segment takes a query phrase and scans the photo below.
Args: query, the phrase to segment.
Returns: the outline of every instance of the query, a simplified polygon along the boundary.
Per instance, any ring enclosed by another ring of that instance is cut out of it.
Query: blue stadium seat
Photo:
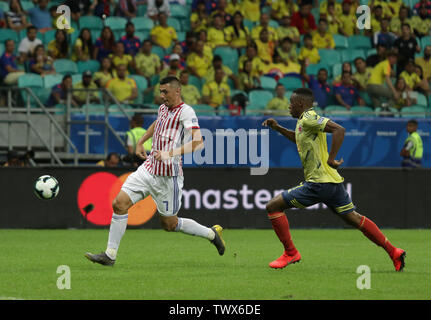
[[[168,18],[167,21],[168,26],[170,26],[174,28],[177,32],[180,31],[181,31],[181,24],[179,20],[175,18]]]
[[[79,73],[71,75],[72,77],[72,84],[75,85],[80,82],[82,82],[82,74]]]
[[[74,74],[78,73],[78,69],[77,65],[74,61],[67,59],[57,59],[56,61],[55,59],[53,65],[57,73],[64,75],[69,74]]]
[[[147,90],[148,84],[147,80],[145,77],[138,75],[130,75],[130,78],[132,78],[135,80],[138,90],[138,98],[136,99],[136,103],[143,103],[144,99],[143,98],[143,93],[146,88]]]
[[[34,7],[34,3],[30,1],[21,1],[21,6],[24,11],[26,11]]]
[[[96,16],[83,16],[79,18],[79,29],[87,28],[91,30],[102,30],[104,25],[103,26],[103,21],[100,17]],[[80,32],[76,31],[74,32],[78,32],[79,33]]]
[[[63,75],[57,74],[51,74],[53,75],[48,75],[44,76],[43,81],[43,87],[49,89],[51,89],[53,86],[62,82]]]
[[[335,105],[327,105],[324,110],[324,114],[328,116],[345,116],[349,117],[351,112],[344,107],[345,106]]]
[[[282,77],[278,82],[282,84],[286,89],[287,90],[294,90],[298,88],[302,88],[303,87],[302,80],[298,78],[294,77]]]
[[[414,105],[412,106],[404,107],[402,108],[400,113],[402,118],[425,118],[426,116],[427,108],[423,106],[418,105]]]
[[[320,59],[321,57],[320,63],[324,62],[323,63],[330,66],[334,65],[334,64],[342,62],[341,55],[338,50],[330,49],[321,49],[317,51],[319,51]]]
[[[249,104],[253,106],[252,108],[258,108],[260,107],[265,108],[268,102],[273,98],[273,94],[271,92],[263,90],[254,90],[249,93]]]
[[[111,16],[105,19],[105,26],[111,27],[110,28],[114,31],[120,31],[124,30],[126,25],[127,21],[125,18],[113,16]]]
[[[77,63],[78,73],[82,73],[85,71],[89,70],[94,73],[95,72],[97,72],[100,68],[100,62],[96,60],[88,60],[86,61],[78,61]]]
[[[335,49],[347,49],[348,47],[348,42],[347,37],[338,34],[334,34],[333,37],[335,44]]]
[[[4,43],[6,40],[10,39],[17,43],[19,39],[19,34],[15,31],[11,29],[1,29],[0,36],[0,42]]]
[[[55,39],[55,34],[56,36],[57,29],[47,30],[43,35],[43,39],[41,39],[45,47],[46,48],[49,43],[50,42]]]
[[[238,51],[229,47],[217,47],[213,52],[214,55],[218,55],[222,58],[223,62],[223,64],[227,66],[236,74],[238,71]]]
[[[171,17],[179,19],[189,19],[190,13],[190,8],[187,6],[182,5],[178,4],[171,4],[170,7]]]
[[[5,51],[5,47],[4,43],[0,43],[0,56],[3,55],[4,51]]]
[[[319,70],[323,68],[327,70],[328,74],[328,78],[330,78],[332,75],[332,70],[331,66],[323,62],[318,62],[320,63],[315,64],[311,64],[307,66],[306,71],[307,74],[316,76],[318,74]],[[322,61],[324,59],[320,60]]]
[[[422,49],[426,47],[427,45],[431,45],[431,36],[426,36],[422,38],[421,41],[421,47]]]
[[[424,106],[426,107],[428,106],[428,102],[426,96],[420,93],[417,93],[417,100],[416,105]]]
[[[356,58],[360,57],[364,59],[366,59],[366,57],[365,53],[363,49],[346,49],[341,52],[342,62],[344,62],[348,61],[353,62]]]
[[[266,76],[262,76],[260,77],[261,87],[265,90],[267,90],[273,92],[275,89],[277,85],[277,81],[274,78]]]
[[[215,115],[215,108],[205,104],[197,104],[199,105],[194,105],[193,108],[198,116],[210,116]]]
[[[201,91],[203,84],[200,78],[197,77],[193,75],[189,75],[189,79],[188,84],[194,85],[199,91]]]
[[[156,45],[153,45],[152,48],[151,52],[159,56],[159,58],[163,60],[163,59],[166,54],[165,50],[161,47]]]
[[[29,88],[33,91],[36,96],[39,96],[43,89],[43,79],[40,75],[32,73],[28,73],[24,75],[23,75],[18,78],[18,87],[21,88],[25,88],[25,87]],[[27,101],[27,93],[25,90],[21,90],[21,96],[23,100],[25,105],[26,105]],[[33,98],[30,95],[30,104],[33,106],[35,102]]]
[[[371,117],[375,115],[374,109],[370,107],[366,106],[352,106],[351,111],[351,116],[354,117]]]
[[[372,47],[371,41],[369,37],[360,35],[353,35],[348,38],[348,42],[350,50],[351,49],[371,49]]]
[[[135,30],[138,31],[149,31],[154,27],[154,23],[150,18],[140,16],[142,17],[136,17],[131,20],[135,27]]]
[[[1,1],[0,4],[0,10],[2,10],[2,12],[6,12],[9,11],[9,4],[7,2]]]

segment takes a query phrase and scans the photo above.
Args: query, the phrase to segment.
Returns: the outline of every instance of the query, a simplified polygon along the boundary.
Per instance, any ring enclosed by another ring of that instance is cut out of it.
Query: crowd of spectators
[[[371,10],[371,29],[360,30],[357,26],[356,8],[363,3],[358,0],[295,1],[291,0],[214,0],[210,1],[162,0],[104,0],[28,1],[12,0],[0,2],[0,27],[25,35],[20,40],[4,39],[4,49],[0,59],[0,79],[3,85],[16,85],[19,78],[31,72],[43,76],[56,73],[55,60],[69,59],[75,62],[97,60],[100,64],[100,70],[82,72],[82,81],[73,84],[71,75],[64,75],[62,82],[55,85],[46,104],[50,107],[62,102],[68,90],[106,88],[122,103],[133,104],[140,95],[134,75],[145,77],[149,86],[142,93],[145,103],[161,104],[157,79],[170,75],[178,76],[183,86],[183,100],[190,105],[205,104],[219,109],[231,104],[234,94],[242,93],[247,96],[251,91],[263,89],[262,76],[274,78],[278,83],[272,88],[273,98],[267,105],[267,109],[288,112],[285,85],[281,78],[296,78],[313,90],[318,107],[323,109],[330,105],[338,105],[349,109],[355,106],[381,107],[385,103],[397,109],[417,104],[418,95],[430,95],[431,66],[431,46],[422,46],[423,41],[431,32],[431,1],[371,0],[368,4]],[[329,49],[340,51],[333,39],[337,35],[348,37],[359,35],[367,36],[372,49],[347,61],[335,61],[342,65],[341,71],[333,75],[331,68],[334,61],[323,61],[320,51]],[[123,34],[116,33],[108,26],[104,26],[97,35],[89,28],[79,28],[79,20],[88,14],[106,19],[114,15],[128,19]],[[180,31],[170,24],[172,5],[189,6],[191,11]],[[85,102],[100,103],[100,97],[92,91],[86,92],[81,90],[74,92],[71,102],[74,106],[82,106]],[[56,11],[59,4],[69,5],[71,14],[70,29],[57,29],[58,20],[64,17]],[[154,25],[144,38],[138,35],[133,19],[140,16],[148,17]],[[238,57],[238,68],[231,69],[216,49],[224,47],[234,49]],[[55,37],[47,43],[40,38],[48,32],[56,29]],[[322,66],[315,72],[309,72],[312,65]],[[156,54],[155,47],[163,49],[163,56]],[[73,32],[79,35],[71,42]],[[147,10],[142,14],[141,7]]]

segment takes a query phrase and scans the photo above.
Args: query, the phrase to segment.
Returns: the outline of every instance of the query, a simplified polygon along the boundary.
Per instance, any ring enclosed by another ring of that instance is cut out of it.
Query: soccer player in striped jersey
[[[181,201],[183,182],[183,173],[181,156],[203,148],[203,142],[197,117],[192,107],[182,102],[180,81],[175,77],[170,76],[160,80],[160,95],[164,103],[159,107],[157,119],[151,124],[147,131],[137,143],[136,154],[145,161],[137,170],[128,177],[114,201],[113,206],[114,211],[111,222],[107,247],[106,251],[99,254],[86,253],[85,255],[90,261],[106,265],[113,266],[115,262],[117,253],[121,239],[127,227],[128,209],[138,201],[150,195],[155,202],[160,216],[162,227],[167,231],[175,231],[202,237],[211,241],[216,247],[220,255],[224,254],[225,244],[222,238],[222,226],[216,225],[211,228],[203,226],[191,219],[176,217],[181,205]],[[143,146],[144,142],[151,138],[153,139],[151,154],[147,156]]]
[[[294,91],[291,97],[290,110],[292,117],[298,119],[295,131],[289,130],[281,126],[272,118],[265,120],[262,125],[268,126],[296,144],[304,170],[305,182],[278,195],[268,202],[266,209],[274,230],[284,247],[284,253],[277,259],[268,265],[272,268],[283,268],[290,264],[300,261],[301,256],[293,243],[289,229],[289,224],[284,210],[294,207],[299,208],[304,208],[321,202],[326,204],[330,209],[347,223],[359,229],[368,238],[377,245],[384,248],[393,262],[396,271],[403,271],[404,265],[405,251],[392,245],[380,230],[371,220],[355,211],[355,207],[342,184],[344,180],[336,170],[343,163],[343,159],[336,160],[337,154],[343,142],[345,129],[341,126],[327,118],[319,116],[312,108],[314,98],[311,89],[300,88]],[[332,141],[329,154],[326,139],[326,133],[332,133]]]

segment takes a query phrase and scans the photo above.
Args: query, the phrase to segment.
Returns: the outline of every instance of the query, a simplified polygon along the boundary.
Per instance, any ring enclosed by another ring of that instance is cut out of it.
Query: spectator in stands
[[[411,26],[414,31],[415,35],[420,38],[426,36],[430,33],[431,27],[431,23],[430,14],[427,8],[427,6],[422,4],[419,8],[419,14],[412,17],[411,20]]]
[[[14,30],[14,31],[19,32],[24,29],[25,29],[30,25],[27,21],[25,13],[21,5],[21,4],[20,0],[11,0],[9,4],[10,10],[11,11],[5,12],[5,14],[6,24],[8,28]]]
[[[101,160],[96,164],[97,166],[110,167],[119,167],[120,161],[120,156],[117,154],[119,153],[111,152],[111,154],[110,152],[105,160]]]
[[[285,87],[281,84],[277,84],[276,88],[275,89],[276,96],[269,101],[266,106],[265,109],[277,112],[281,112],[284,116],[289,114],[289,101],[287,97],[285,95],[286,91]]]
[[[416,53],[420,53],[420,48],[418,43],[411,31],[410,25],[406,24],[402,24],[402,36],[396,39],[393,45],[397,51],[398,55],[397,72],[397,76],[403,71],[406,64],[409,60],[414,59]]]
[[[180,66],[180,57],[179,55],[174,53],[170,55],[169,63],[169,67],[164,69],[160,72],[160,79],[162,79],[168,76],[174,76],[179,79],[181,71]]]
[[[134,57],[138,54],[141,46],[141,42],[139,38],[135,35],[135,27],[133,23],[129,21],[126,25],[126,35],[122,36],[119,41],[123,43],[125,49],[125,53]]]
[[[373,69],[367,87],[367,92],[372,101],[374,108],[380,107],[382,102],[381,101],[384,97],[388,102],[389,106],[393,106],[395,101],[401,98],[399,94],[395,89],[392,83],[391,78],[391,72],[393,67],[397,61],[397,55],[396,51],[392,50],[388,54],[387,59],[377,64]]]
[[[328,77],[328,73],[326,69],[322,68],[318,71],[317,78],[312,75],[306,75],[306,66],[304,61],[301,66],[301,75],[304,80],[308,83],[308,86],[313,92],[315,100],[317,103],[318,107],[322,108],[322,109],[326,107],[332,94],[332,88],[327,82]]]
[[[15,43],[12,39],[5,40],[5,51],[0,58],[0,78],[3,79],[4,84],[9,85],[16,85],[20,76],[25,74],[25,72],[19,69],[17,63],[20,63],[19,58],[14,55],[15,47]]]
[[[215,55],[212,62],[212,66],[208,69],[206,74],[205,77],[205,82],[210,82],[214,80],[215,80],[215,70],[222,68],[224,72],[225,76],[224,75],[223,82],[227,83],[230,78],[233,83],[235,88],[239,88],[239,81],[237,77],[228,66],[223,65],[223,61],[220,55]]]
[[[240,57],[238,62],[239,70],[244,70],[244,66],[246,61],[251,60],[252,62],[251,76],[259,78],[262,73],[263,65],[264,64],[261,60],[257,55],[257,48],[255,43],[254,42],[247,46],[247,48],[245,54]]]
[[[259,89],[261,85],[260,82],[260,78],[255,75],[254,76],[252,71],[253,61],[251,58],[250,60],[246,60],[242,69],[239,73],[238,77],[239,79],[239,89],[244,91],[248,93],[253,90],[258,89]]]
[[[391,14],[390,16],[392,19],[398,16],[399,14],[400,9],[404,6],[404,4],[402,0],[389,0],[387,4],[388,7]]]
[[[287,37],[286,37],[282,39],[281,44],[276,50],[277,54],[287,63],[292,62],[298,63],[298,57],[296,49],[293,45],[291,38]]]
[[[31,57],[33,55],[35,47],[42,44],[41,40],[37,38],[37,28],[33,26],[29,26],[26,33],[26,37],[22,39],[18,47],[18,51],[20,55],[21,60],[24,61]]]
[[[207,0],[205,1],[204,1],[207,14],[209,15],[216,9],[218,4],[218,0]],[[202,0],[193,0],[192,5],[192,10],[195,11],[196,11],[199,4]]]
[[[280,41],[285,38],[288,37],[290,38],[292,42],[295,46],[300,44],[300,35],[298,30],[295,26],[291,26],[291,15],[286,15],[281,19],[281,23],[280,25],[277,29],[277,36]]]
[[[124,64],[118,65],[116,70],[117,76],[109,81],[106,86],[120,103],[133,103],[138,96],[138,92],[136,83],[134,79],[126,77],[127,68]]]
[[[340,84],[342,81],[342,75],[344,72],[348,72],[351,76],[353,73],[352,66],[350,62],[348,61],[342,63],[341,73],[335,77],[333,81],[333,85],[338,84]],[[354,83],[352,80],[351,85],[355,84]]]
[[[422,160],[423,156],[423,143],[421,138],[417,131],[418,127],[418,122],[413,119],[408,121],[406,129],[409,135],[404,144],[403,148],[399,155],[403,157],[402,166],[405,167],[409,167],[416,168],[421,167]]]
[[[96,40],[93,55],[93,60],[96,60],[101,61],[104,57],[108,57],[110,55],[109,54],[113,53],[115,46],[115,37],[113,32],[111,28],[107,26],[106,26],[101,30],[100,37]]]
[[[166,55],[163,59],[163,69],[164,69],[169,67],[170,59],[170,58],[172,54],[176,54],[180,57],[179,62],[179,68],[180,70],[184,70],[186,66],[186,63],[184,58],[183,51],[182,47],[180,43],[176,43],[172,48],[171,54]]]
[[[273,41],[276,45],[278,41],[278,37],[277,30],[269,25],[270,20],[270,16],[266,13],[262,13],[260,19],[260,23],[253,28],[251,33],[251,37],[253,41],[259,40],[260,34],[260,32],[264,29],[268,30],[269,37],[269,41]]]
[[[119,65],[125,65],[126,67],[126,76],[130,74],[129,69],[131,70],[135,70],[136,68],[135,62],[133,57],[129,54],[125,54],[125,50],[124,45],[122,42],[117,42],[115,45],[113,53],[108,56],[111,60],[113,65],[113,69],[116,70]]]
[[[306,34],[303,39],[304,43],[304,47],[301,47],[300,52],[297,60],[304,61],[307,66],[310,64],[317,64],[320,60],[320,56],[318,51],[317,48],[315,48],[313,44],[312,37],[310,34]]]
[[[66,30],[62,29],[57,29],[56,33],[55,34],[55,39],[51,40],[48,44],[47,48],[48,52],[48,54],[53,60],[60,59],[66,59],[68,58],[69,50],[69,44]]]
[[[277,21],[281,21],[285,16],[290,16],[294,13],[298,11],[299,9],[298,5],[292,0],[282,0],[278,1],[273,1],[271,5],[271,9],[270,14],[271,14],[271,18]],[[283,38],[285,37],[281,37],[279,39]]]
[[[425,79],[429,84],[431,81],[431,46],[427,45],[424,49],[424,53],[423,57],[419,57],[415,59],[415,63],[421,67],[423,72],[423,79]]]
[[[205,1],[202,0],[197,3],[196,11],[191,14],[190,18],[191,28],[194,32],[198,32],[203,29],[206,30],[210,23],[210,19],[207,12],[205,4]]]
[[[312,6],[309,2],[305,1],[303,1],[300,5],[299,11],[294,13],[292,17],[291,25],[297,28],[299,32],[301,35],[310,33],[316,30],[317,28],[314,17],[311,13]]]
[[[169,48],[173,44],[177,42],[178,37],[175,29],[167,24],[167,15],[163,12],[161,12],[158,17],[159,25],[154,26],[150,33],[153,43],[165,49]]]
[[[70,8],[71,18],[74,21],[78,22],[80,17],[82,16],[89,15],[90,13],[95,7],[97,3],[95,1],[92,5],[92,1],[88,0],[67,0],[63,3],[66,5]]]
[[[335,48],[335,43],[332,35],[328,31],[328,24],[326,19],[321,18],[320,20],[319,18],[318,30],[314,34],[312,37],[312,41],[313,45],[317,50],[322,49],[331,49]]]
[[[111,15],[111,7],[115,6],[115,0],[94,0],[93,4],[91,8],[95,8],[93,10],[93,14],[101,18],[108,17]]]
[[[136,0],[119,0],[115,10],[115,15],[118,16],[123,17],[127,19],[131,19],[137,16],[137,12],[138,10]]]
[[[326,19],[328,23],[328,32],[333,35],[336,34],[340,34],[339,29],[341,28],[342,24],[341,19],[340,21],[339,16],[341,16],[341,13],[337,14],[335,10],[335,6],[334,3],[330,3],[329,5],[328,3],[327,10]]]
[[[423,6],[424,7],[429,15],[431,15],[431,1],[427,0],[419,0],[413,7],[413,13],[414,15],[418,15],[420,14],[420,10]]]
[[[236,49],[241,49],[246,48],[250,40],[249,30],[244,26],[243,19],[243,15],[238,11],[233,14],[232,25],[228,26],[224,29],[225,38],[230,47]]]
[[[334,85],[334,95],[336,103],[344,107],[348,110],[350,110],[352,106],[359,105],[365,105],[364,100],[360,96],[356,88],[352,85],[351,72],[343,72],[342,74],[341,83]]]
[[[226,12],[233,16],[235,12],[241,12],[241,1],[235,0],[229,0],[226,8]]]
[[[356,17],[355,12],[352,12],[351,8],[351,4],[352,4],[350,0],[344,0],[342,3],[342,12],[340,16],[338,17],[340,21],[339,33],[343,35],[348,37],[359,33],[359,31],[356,25],[357,18]]]
[[[260,1],[256,0],[242,0],[241,3],[241,11],[243,14],[245,19],[249,20],[252,22],[257,23],[260,19],[260,13],[261,15],[260,6]]]
[[[228,43],[225,38],[225,34],[223,29],[224,27],[224,22],[221,16],[217,14],[213,17],[213,21],[212,26],[208,29],[207,42],[209,46],[213,49],[220,47],[228,46]]]
[[[376,54],[371,55],[367,57],[366,62],[367,66],[371,67],[375,67],[378,63],[385,60],[387,51],[387,47],[385,45],[381,44],[379,45],[377,45],[376,52],[377,50]]]
[[[396,35],[389,31],[389,19],[385,18],[384,17],[381,21],[381,30],[377,32],[374,33],[373,40],[373,45],[375,46],[378,44],[382,44],[386,46],[387,47],[391,47],[394,42],[396,38]]]
[[[405,66],[405,70],[400,73],[399,77],[404,79],[406,84],[407,88],[412,91],[417,91],[422,93],[426,95],[428,95],[430,90],[429,85],[426,81],[425,84],[420,77],[415,71],[415,65],[414,60],[409,60]]]
[[[137,143],[142,136],[146,133],[146,129],[143,128],[144,120],[141,114],[134,114],[130,121],[130,130],[126,132],[126,143],[128,154],[131,159],[136,153],[136,147]],[[147,153],[151,152],[152,144],[152,137],[144,143],[144,149]]]
[[[168,18],[171,15],[170,10],[170,5],[168,0],[148,0],[147,15],[147,16],[153,20],[161,19],[160,18],[160,13],[164,13]]]
[[[95,72],[93,79],[97,86],[101,88],[105,88],[107,84],[110,80],[114,78],[114,76],[112,68],[112,63],[109,57],[104,57],[101,62],[100,69],[99,71]]]
[[[156,75],[160,73],[161,69],[161,62],[159,56],[151,52],[152,49],[152,45],[151,41],[147,39],[143,43],[141,52],[135,57],[135,61],[137,74],[143,76],[147,78],[148,83],[151,83],[151,78]]]
[[[187,61],[187,66],[190,73],[194,76],[201,78],[203,78],[210,67],[213,59],[212,52],[208,54],[204,54],[204,43],[202,40],[198,40],[195,47],[195,51],[188,56]]]
[[[51,57],[47,55],[43,45],[41,44],[34,49],[33,57],[29,60],[29,68],[31,72],[41,75],[42,77],[49,74],[54,74],[56,73],[53,65],[53,61]]]
[[[222,68],[215,69],[215,77],[214,81],[208,82],[203,86],[202,92],[203,98],[203,102],[217,109],[224,104],[229,105],[231,104],[231,100],[230,96],[231,94],[229,86],[223,81],[224,76],[225,76],[224,72]]]
[[[390,30],[398,37],[400,37],[402,33],[401,34],[401,30],[402,24],[406,23],[410,25],[412,27],[413,25],[410,18],[408,18],[409,16],[409,8],[404,6],[402,6],[399,11],[399,13],[397,17],[393,17],[390,22]]]
[[[365,91],[368,83],[368,79],[370,78],[372,70],[372,68],[367,66],[367,65],[364,59],[360,57],[359,57],[354,60],[354,64],[356,69],[356,73],[353,74],[352,79],[355,83],[356,87],[359,91]]]
[[[180,79],[182,97],[183,101],[187,104],[191,106],[196,105],[201,103],[201,95],[197,87],[191,84],[189,84],[189,73],[187,70],[183,70],[180,75],[179,81]]]
[[[342,13],[342,5],[336,1],[334,0],[325,0],[321,2],[320,1],[319,12],[321,17],[327,17],[328,15],[328,9],[331,5],[334,9],[336,14],[339,15]]]
[[[272,63],[273,59],[273,56],[275,48],[275,44],[274,42],[270,40],[269,33],[267,29],[262,29],[259,36],[259,39],[255,41],[257,48],[257,54],[258,56],[264,64],[268,64]]]
[[[404,79],[404,78],[399,77],[396,82],[395,86],[395,90],[399,93],[399,97],[395,102],[394,106],[396,109],[400,109],[407,106],[410,106],[416,103],[417,99],[417,93],[410,90],[408,88]]]
[[[91,34],[90,29],[86,28],[84,28],[80,30],[80,34],[78,38],[77,38],[73,47],[73,51],[71,57],[72,60],[76,62],[79,61],[87,61],[91,59],[92,59],[94,51],[94,47]]]
[[[23,165],[23,164],[16,150],[9,150],[7,154],[7,162],[2,166],[5,167],[22,167]]]
[[[48,3],[48,0],[37,0],[37,6],[34,7],[27,10],[27,13],[30,18],[31,24],[37,28],[39,32],[43,33],[48,30],[52,28],[52,18],[49,11],[47,7]]]
[[[374,6],[372,10],[371,21],[371,29],[369,30],[365,30],[365,35],[370,36],[370,38],[373,34],[373,32],[377,32],[380,31],[381,20],[382,20],[384,16],[382,7],[379,3],[379,5]]]
[[[210,19],[213,19],[214,16],[218,15],[222,18],[223,22],[223,27],[227,25],[228,25],[232,24],[232,16],[226,12],[227,5],[227,1],[225,0],[219,0],[217,5],[216,10],[213,11],[210,16]]]
[[[71,75],[65,75],[63,78],[61,83],[59,84],[54,85],[51,90],[51,94],[47,102],[46,101],[46,106],[51,107],[53,107],[58,104],[66,104],[67,102],[68,96],[67,98],[68,93],[72,93],[70,91],[72,88],[72,79]],[[71,104],[72,106],[77,107],[78,105],[73,96],[70,98]]]
[[[79,91],[73,91],[73,97],[79,106],[89,103],[100,103],[98,91],[80,91],[84,89],[89,90],[99,89],[91,77],[93,76],[91,71],[87,70],[82,75],[82,81],[77,83],[78,84],[73,85],[73,89],[79,89]]]

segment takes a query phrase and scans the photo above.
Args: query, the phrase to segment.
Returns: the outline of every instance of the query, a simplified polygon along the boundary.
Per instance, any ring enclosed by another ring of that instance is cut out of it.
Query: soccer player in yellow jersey
[[[404,267],[404,260],[406,253],[403,249],[394,247],[380,230],[371,220],[355,211],[355,207],[343,185],[344,178],[337,172],[337,168],[342,164],[343,160],[336,160],[338,152],[343,142],[345,130],[343,127],[327,118],[319,116],[312,108],[314,99],[312,91],[307,88],[295,89],[290,99],[290,112],[293,118],[298,119],[295,131],[287,129],[281,126],[272,118],[265,120],[262,124],[278,132],[297,145],[298,152],[304,169],[305,182],[281,193],[267,203],[266,208],[274,230],[284,247],[284,253],[277,259],[268,265],[272,268],[283,268],[290,264],[300,261],[301,255],[293,243],[289,229],[289,224],[284,211],[289,208],[304,208],[322,202],[326,204],[330,209],[347,223],[359,229],[363,234],[377,245],[384,248],[392,260],[396,271],[402,271]],[[327,148],[326,133],[332,133],[332,141],[329,154]]]

